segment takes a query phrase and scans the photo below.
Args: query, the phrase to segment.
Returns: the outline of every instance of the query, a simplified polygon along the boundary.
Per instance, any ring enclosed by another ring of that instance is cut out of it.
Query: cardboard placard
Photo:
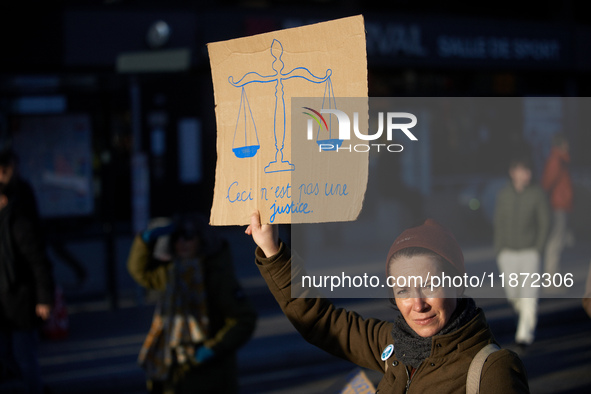
[[[338,109],[349,98],[364,98],[367,104],[367,66],[365,33],[363,16],[351,17],[226,41],[208,44],[215,98],[217,130],[217,156],[215,188],[210,220],[211,225],[248,225],[250,214],[256,209],[260,210],[262,223],[310,223],[355,220],[360,212],[367,183],[368,152],[322,151],[318,141],[311,140],[311,127],[324,127],[323,133],[338,134],[339,126],[336,116],[320,112],[328,108]],[[366,130],[367,107],[362,106],[360,112],[360,129]],[[312,98],[296,109],[292,109],[292,98]],[[299,144],[297,155],[293,154],[293,146]]]

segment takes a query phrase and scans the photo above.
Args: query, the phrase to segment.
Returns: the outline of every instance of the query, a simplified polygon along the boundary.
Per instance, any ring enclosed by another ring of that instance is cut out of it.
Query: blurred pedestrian
[[[143,287],[160,291],[160,295],[151,326],[138,358],[140,364],[146,372],[149,393],[233,393],[238,391],[236,351],[251,338],[256,324],[256,313],[239,284],[234,274],[229,244],[217,236],[216,229],[209,226],[202,215],[182,215],[171,221],[166,219],[154,220],[149,228],[136,236],[131,249],[128,261],[128,269],[132,277]]]
[[[542,188],[532,182],[532,166],[528,156],[522,156],[511,160],[509,167],[509,182],[499,192],[497,196],[494,217],[494,244],[497,255],[497,261],[500,272],[504,275],[504,289],[509,301],[518,315],[518,320],[515,341],[520,351],[534,342],[537,322],[538,292],[538,287],[532,286],[533,280],[532,274],[540,275],[541,258],[550,226],[550,210],[545,193]]]
[[[553,214],[551,231],[546,245],[544,259],[544,272],[554,276],[554,274],[560,273],[560,257],[569,236],[568,215],[573,210],[573,188],[569,168],[570,158],[568,141],[563,133],[558,133],[553,136],[551,152],[546,162],[542,178],[542,186],[549,195],[550,202]]]
[[[26,205],[19,201],[16,188],[8,188],[6,183],[0,183],[0,379],[0,393],[10,382],[20,381],[23,393],[43,393],[43,387],[38,360],[39,329],[42,322],[50,317],[54,293],[54,283],[51,264],[47,256],[43,238]]]
[[[463,295],[464,288],[437,284],[431,279],[444,273],[452,278],[466,274],[462,250],[452,233],[446,228],[430,218],[422,225],[404,230],[392,243],[386,259],[386,270],[395,308],[400,312],[394,322],[362,317],[354,312],[337,308],[327,299],[301,283],[306,275],[303,266],[278,236],[277,225],[261,225],[259,212],[254,212],[245,233],[252,236],[258,247],[255,252],[256,263],[269,288],[287,317],[307,341],[331,354],[384,374],[378,386],[378,391],[386,393],[425,393],[430,392],[453,393],[529,393],[525,369],[519,357],[510,350],[500,349],[488,325],[483,311],[477,307],[474,300]],[[487,354],[488,349],[497,350]]]
[[[71,254],[66,248],[62,240],[52,232],[45,234],[38,207],[36,196],[32,187],[20,174],[18,170],[18,157],[12,148],[4,148],[0,153],[0,184],[4,184],[8,193],[12,194],[19,201],[19,205],[23,207],[22,211],[26,213],[34,226],[39,227],[44,236],[49,235],[46,239],[46,245],[51,246],[55,253],[69,268],[73,270],[78,279],[79,284],[85,280],[87,275],[86,270],[82,263]]]
[[[33,190],[30,184],[20,176],[17,166],[17,156],[13,149],[9,148],[3,148],[0,152],[0,184],[5,185],[5,192],[13,196],[14,199],[18,199],[19,204],[27,214],[31,220],[35,221],[34,225],[39,225],[40,218],[38,208],[37,201]]]

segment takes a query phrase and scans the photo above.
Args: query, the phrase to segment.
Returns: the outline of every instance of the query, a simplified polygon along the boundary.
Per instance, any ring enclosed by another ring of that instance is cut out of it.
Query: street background
[[[150,325],[155,297],[134,284],[125,266],[133,235],[152,218],[193,211],[208,213],[213,199],[216,159],[216,123],[211,71],[206,44],[363,13],[366,29],[369,97],[519,97],[514,125],[504,126],[494,107],[482,112],[481,123],[468,122],[456,113],[420,126],[419,143],[399,154],[371,156],[368,195],[381,197],[362,208],[362,232],[312,231],[325,253],[340,242],[380,240],[371,246],[385,256],[391,241],[405,228],[431,216],[452,228],[465,252],[468,270],[495,266],[491,222],[496,191],[507,181],[507,160],[513,148],[530,148],[538,181],[553,135],[563,130],[571,142],[571,166],[575,200],[571,223],[575,243],[564,251],[564,270],[572,270],[581,284],[591,259],[591,157],[588,153],[591,137],[588,128],[577,127],[576,114],[590,114],[587,97],[591,97],[591,22],[585,1],[486,1],[476,2],[337,0],[58,0],[24,0],[4,5],[0,17],[0,149],[11,145],[19,156],[19,171],[35,188],[49,244],[56,280],[65,297],[69,319],[67,338],[41,341],[40,360],[44,379],[51,393],[145,393],[143,373],[136,363],[137,354]],[[355,367],[348,362],[338,360],[305,343],[282,315],[261,279],[253,261],[254,245],[238,226],[220,228],[230,241],[237,275],[260,314],[256,336],[239,351],[241,388],[244,393],[280,393],[323,392]],[[584,314],[579,298],[542,295],[537,339],[523,356],[533,393],[591,393],[591,319]],[[479,299],[500,344],[511,347],[516,318],[504,298]],[[336,303],[370,317],[391,319],[395,316],[386,298],[376,299],[335,299]],[[575,97],[575,107],[563,106],[564,98]],[[352,255],[348,267],[364,261]],[[373,261],[371,267],[380,270],[381,262]],[[387,228],[388,233],[376,233],[376,228]]]
[[[118,308],[112,311],[107,300],[77,301],[74,296],[68,299],[70,327],[67,339],[42,342],[40,359],[44,380],[53,393],[144,393],[144,376],[136,361],[137,354],[150,324],[154,306],[149,297],[133,285],[122,269],[120,279],[120,299]],[[354,364],[333,357],[305,342],[286,319],[269,293],[254,264],[254,243],[239,227],[222,228],[224,235],[231,241],[237,274],[247,293],[257,308],[259,319],[254,338],[239,351],[239,370],[241,393],[322,393],[355,368]],[[591,388],[591,320],[585,313],[578,298],[548,298],[546,293],[540,301],[539,320],[536,340],[522,357],[527,369],[532,393],[587,393]],[[484,309],[494,334],[501,345],[511,347],[515,330],[516,317],[504,298],[477,299],[477,304]],[[386,298],[380,299],[335,299],[336,304],[358,312],[365,317],[393,319],[395,314]],[[581,241],[565,251],[566,267],[591,262],[591,245]],[[471,260],[489,258],[494,255],[490,245],[463,245],[467,266],[471,266]],[[124,247],[130,240],[120,239],[122,245],[119,266],[123,267],[126,256]],[[100,266],[89,265],[90,275],[102,276]],[[365,371],[375,383],[380,380],[380,373]]]

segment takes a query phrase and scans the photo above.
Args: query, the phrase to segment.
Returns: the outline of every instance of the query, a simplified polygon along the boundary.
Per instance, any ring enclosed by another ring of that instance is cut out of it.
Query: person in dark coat
[[[43,321],[49,318],[54,295],[54,282],[51,264],[46,253],[45,245],[39,226],[19,197],[18,189],[0,182],[0,367],[3,380],[20,379],[24,393],[41,393],[43,389],[38,361],[38,331]]]
[[[6,188],[6,192],[12,195],[18,200],[23,212],[25,212],[33,225],[41,227],[39,231],[45,236],[49,236],[45,239],[46,246],[50,246],[53,250],[54,254],[60,258],[75,274],[78,278],[80,284],[86,279],[87,275],[86,269],[80,261],[68,251],[61,237],[51,232],[47,232],[44,227],[40,214],[35,193],[32,186],[21,176],[18,170],[18,157],[12,148],[4,148],[0,153],[0,184],[4,184]]]
[[[0,153],[0,184],[4,186],[4,193],[11,196],[11,200],[18,201],[19,206],[35,226],[40,226],[40,217],[36,197],[31,185],[20,176],[17,167],[17,155],[11,148],[5,148]]]

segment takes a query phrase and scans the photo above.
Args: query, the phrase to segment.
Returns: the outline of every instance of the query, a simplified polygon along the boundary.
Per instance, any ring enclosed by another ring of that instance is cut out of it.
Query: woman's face
[[[407,324],[421,337],[431,337],[443,329],[448,322],[457,305],[457,292],[452,288],[445,288],[441,286],[435,286],[438,282],[432,280],[433,276],[441,277],[442,269],[441,264],[436,257],[425,255],[419,255],[411,257],[400,256],[390,264],[389,275],[396,278],[393,289],[396,304]],[[445,274],[451,276],[449,272]]]

